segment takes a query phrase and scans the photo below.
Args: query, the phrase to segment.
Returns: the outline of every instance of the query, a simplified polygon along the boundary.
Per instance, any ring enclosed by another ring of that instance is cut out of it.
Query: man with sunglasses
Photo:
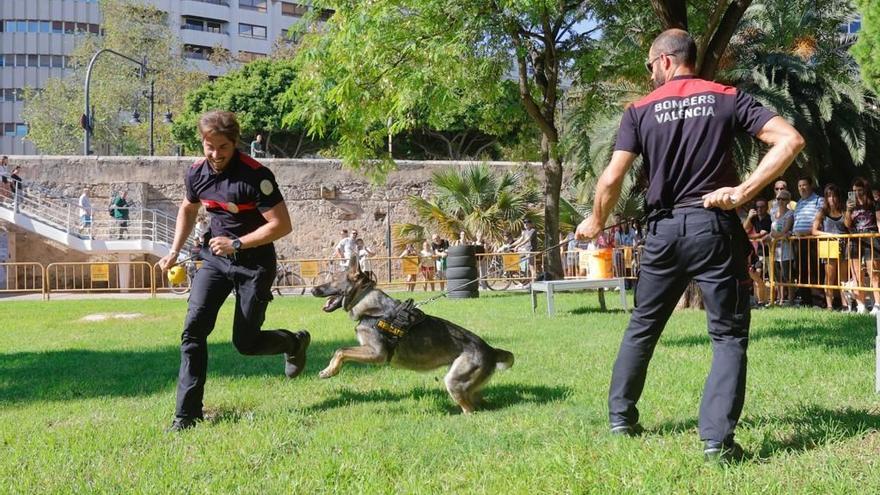
[[[620,196],[622,182],[638,155],[642,156],[643,173],[647,179],[646,202],[650,211],[635,298],[635,307],[614,366],[609,394],[609,416],[612,433],[632,436],[641,433],[637,404],[645,383],[648,364],[664,326],[689,282],[694,279],[702,289],[714,355],[700,408],[699,428],[705,459],[727,462],[743,457],[742,448],[734,442],[734,431],[744,404],[747,348],[750,322],[749,291],[751,282],[747,270],[748,240],[735,211],[783,173],[803,147],[803,139],[791,125],[736,88],[701,79],[696,76],[696,46],[688,32],[674,28],[661,33],[652,44],[646,64],[656,90],[628,107],[624,112],[611,161],[598,181],[592,215],[577,227],[578,238],[597,238]],[[755,170],[741,183],[737,175],[731,152],[734,136],[740,128],[771,147]]]

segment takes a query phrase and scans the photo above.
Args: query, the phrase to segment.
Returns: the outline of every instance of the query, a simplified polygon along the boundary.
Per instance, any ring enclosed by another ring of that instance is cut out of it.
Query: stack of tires
[[[479,297],[479,273],[477,267],[477,260],[474,246],[453,246],[447,249],[447,268],[446,273],[448,298],[474,298]]]

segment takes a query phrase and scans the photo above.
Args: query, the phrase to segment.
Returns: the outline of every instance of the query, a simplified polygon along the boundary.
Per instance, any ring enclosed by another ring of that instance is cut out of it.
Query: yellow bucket
[[[587,251],[588,257],[588,279],[604,279],[613,278],[613,271],[612,256],[613,250],[609,248]]]

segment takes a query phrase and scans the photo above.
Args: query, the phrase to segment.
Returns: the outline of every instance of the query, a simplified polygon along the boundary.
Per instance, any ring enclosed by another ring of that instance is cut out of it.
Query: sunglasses
[[[657,60],[663,56],[671,57],[676,55],[672,53],[661,53],[652,59],[648,60],[645,61],[645,67],[649,73],[653,73],[653,63]]]

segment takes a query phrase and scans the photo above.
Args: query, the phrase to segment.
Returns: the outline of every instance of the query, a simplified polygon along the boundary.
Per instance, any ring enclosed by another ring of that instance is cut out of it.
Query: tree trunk
[[[697,284],[691,280],[676,306],[676,309],[683,309],[687,308],[694,309],[704,309],[702,293]]]
[[[664,30],[668,29],[677,28],[688,30],[687,9],[686,0],[651,0],[653,9],[660,19]]]
[[[719,63],[726,50],[730,40],[735,33],[738,26],[746,10],[752,2],[752,0],[733,0],[728,6],[715,32],[711,34],[710,40],[703,53],[702,61],[698,69],[698,73],[701,78],[708,79],[713,79],[717,71]]]
[[[559,209],[562,178],[562,161],[559,154],[557,141],[552,141],[546,134],[542,136],[542,163],[545,174],[544,201],[544,219],[545,249],[558,244],[559,234]],[[554,279],[563,279],[562,263],[559,246],[546,252],[543,257],[543,270]]]

